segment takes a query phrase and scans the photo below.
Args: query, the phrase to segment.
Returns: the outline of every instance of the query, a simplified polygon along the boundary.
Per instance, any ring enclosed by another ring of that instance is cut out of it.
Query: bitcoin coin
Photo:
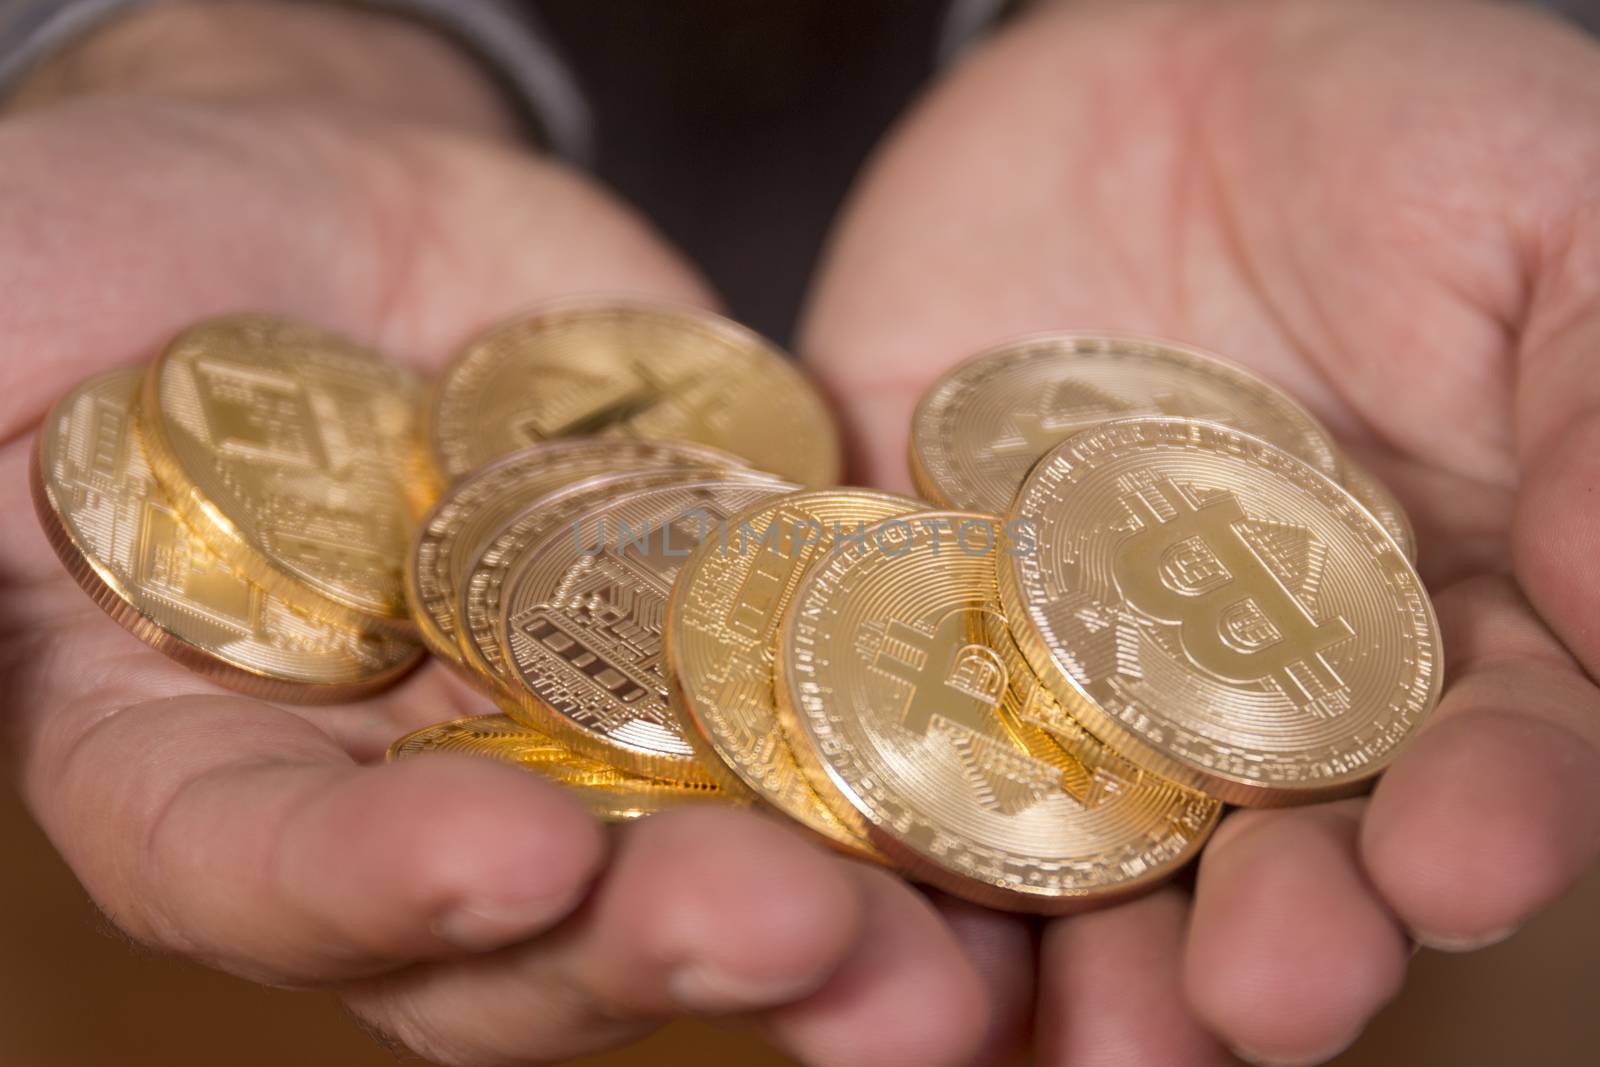
[[[138,411],[153,471],[180,514],[235,570],[302,608],[324,616],[377,622],[409,633],[402,577],[411,526],[403,482],[416,429],[417,391],[409,375],[342,337],[306,325],[262,316],[241,316],[210,321],[179,334],[146,375]]]
[[[913,415],[910,464],[917,491],[941,506],[1003,514],[1027,472],[1041,456],[1071,435],[1110,419],[1143,415],[1184,417],[1223,423],[1268,440],[1336,479],[1341,471],[1331,438],[1314,417],[1280,390],[1238,367],[1204,351],[1175,343],[1118,336],[1048,334],[1012,342],[984,352],[947,372],[924,396]]]
[[[632,303],[571,302],[500,325],[469,345],[445,371],[431,406],[430,440],[445,480],[456,480],[496,457],[542,440],[588,434],[687,440],[711,445],[747,459],[752,465],[807,484],[828,484],[839,478],[840,447],[832,416],[815,389],[781,352],[744,327],[700,309]]]
[[[1417,546],[1415,533],[1405,510],[1386,485],[1367,469],[1345,455],[1342,459],[1343,483],[1352,496],[1367,508],[1392,537],[1411,563],[1417,563]]]
[[[497,760],[531,771],[574,794],[595,817],[610,822],[627,821],[689,803],[719,800],[720,792],[712,786],[657,781],[627,774],[601,763],[584,758],[500,715],[488,715],[442,723],[410,733],[392,745],[387,756],[391,762],[433,753],[456,753]]]
[[[683,565],[668,603],[663,645],[669,689],[691,742],[704,747],[702,762],[727,790],[747,791],[834,844],[860,855],[881,860],[859,815],[842,822],[809,785],[779,727],[773,692],[773,662],[778,628],[792,593],[807,567],[833,550],[837,535],[850,537],[886,518],[919,510],[920,505],[905,498],[862,490],[827,490],[796,494],[763,503],[728,520],[728,538],[707,540]]]
[[[704,468],[650,468],[631,473],[593,477],[534,500],[490,538],[459,585],[456,613],[461,623],[458,642],[464,676],[503,708],[514,707],[520,685],[501,652],[501,596],[511,568],[552,532],[569,528],[579,517],[608,501],[635,491],[656,486],[701,481],[711,476]],[[716,477],[771,481],[770,477],[754,472],[717,472]]]
[[[414,643],[374,630],[338,625],[301,614],[262,588],[235,574],[182,522],[150,473],[133,410],[142,372],[119,369],[83,382],[56,405],[39,433],[30,473],[36,510],[52,546],[73,577],[111,617],[147,643],[212,681],[264,698],[301,703],[327,703],[354,699],[389,684],[415,664],[422,651]]]
[[[1443,664],[1431,602],[1410,564],[1375,519],[1342,488],[1296,458],[1259,439],[1219,425],[1174,418],[1115,421],[1077,436],[1048,454],[1025,480],[1011,515],[1037,538],[1033,550],[1000,560],[999,587],[1018,646],[1041,679],[1088,729],[1133,762],[1228,802],[1267,807],[1352,794],[1381,770],[1437,701]]]
[[[577,751],[636,774],[685,782],[710,779],[670,707],[661,661],[662,622],[672,583],[685,558],[708,537],[719,538],[729,516],[795,489],[787,483],[720,477],[716,480],[655,487],[610,500],[549,534],[514,565],[501,598],[500,650],[520,683],[508,712]]]
[[[1014,678],[985,636],[987,616],[1006,626],[995,592],[996,556],[1021,548],[996,529],[997,520],[976,514],[936,512],[885,520],[861,543],[842,544],[806,574],[794,596],[779,647],[777,693],[780,718],[818,795],[865,820],[873,842],[914,876],[964,898],[999,909],[1062,914],[1137,891],[1168,875],[1194,855],[1216,821],[1218,805],[1168,783],[1114,780],[1083,767],[1079,792],[1064,789],[1060,749],[1046,760],[1019,742],[1000,717],[1007,703],[1025,700],[1028,678]]]
[[[427,513],[407,558],[405,576],[407,598],[424,641],[437,655],[454,662],[462,660],[455,611],[459,586],[486,539],[531,502],[561,487],[604,473],[654,467],[702,467],[707,470],[734,469],[743,465],[737,458],[704,446],[597,438],[576,438],[535,445],[497,460],[457,484]]]

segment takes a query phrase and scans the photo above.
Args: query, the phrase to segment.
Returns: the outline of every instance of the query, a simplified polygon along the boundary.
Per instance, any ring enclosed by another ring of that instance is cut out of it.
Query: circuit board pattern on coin
[[[425,517],[407,560],[405,576],[407,596],[421,632],[431,650],[450,661],[459,662],[461,656],[456,610],[460,585],[478,559],[486,541],[533,501],[575,482],[606,473],[650,468],[700,466],[708,470],[738,468],[743,464],[734,457],[704,446],[607,438],[578,438],[542,443],[501,458],[452,487]]]
[[[529,697],[523,709],[537,720],[533,723],[580,752],[610,761],[628,770],[658,777],[707,776],[670,705],[662,664],[662,633],[667,600],[680,565],[706,537],[717,537],[725,519],[762,501],[794,490],[791,484],[747,478],[658,486],[609,501],[545,538],[514,569],[506,583],[501,605],[503,651]]]
[[[83,383],[57,405],[41,430],[33,473],[36,503],[47,533],[69,570],[102,607],[141,638],[213,680],[256,695],[296,702],[325,702],[352,699],[389,682],[417,661],[421,649],[404,639],[308,617],[230,569],[183,523],[150,472],[133,410],[142,374],[136,370],[111,371]]]

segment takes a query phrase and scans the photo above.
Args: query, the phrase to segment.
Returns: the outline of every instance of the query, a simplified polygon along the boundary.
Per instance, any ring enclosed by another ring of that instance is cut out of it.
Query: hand
[[[1016,334],[1062,328],[1125,330],[1189,340],[1234,356],[1304,400],[1401,495],[1420,529],[1422,565],[1444,627],[1448,688],[1432,721],[1366,800],[1229,816],[1205,854],[1192,900],[1176,887],[1120,908],[1052,923],[1044,934],[1037,1027],[1041,1065],[1215,1063],[1225,1043],[1266,1064],[1319,1062],[1347,1046],[1402,983],[1411,938],[1440,949],[1469,949],[1504,937],[1566,890],[1600,851],[1600,564],[1600,360],[1600,49],[1564,24],[1512,4],[1249,3],[1048,4],[968,59],[898,132],[856,195],[815,293],[803,349],[844,406],[871,481],[904,489],[904,426],[923,387],[956,358]]]
[[[370,17],[276,4],[253,25],[226,23],[199,32],[211,69],[174,60],[188,31],[157,34],[157,73],[190,70],[187,83],[45,104],[0,125],[0,635],[7,749],[27,803],[101,908],[133,938],[266,983],[336,986],[362,1018],[447,1065],[559,1060],[628,1041],[675,1014],[720,1016],[761,1030],[794,1055],[814,1064],[956,1064],[1013,1018],[1031,998],[1031,945],[1022,926],[924,898],[893,877],[837,858],[786,827],[744,812],[687,809],[608,834],[564,794],[513,768],[455,757],[369,767],[397,735],[430,722],[488,710],[435,663],[379,699],[337,708],[283,708],[214,688],[138,642],[97,610],[53,557],[32,514],[25,477],[33,428],[60,393],[99,369],[148,360],[177,329],[204,316],[248,308],[293,315],[346,331],[425,371],[489,322],[550,296],[588,290],[705,302],[706,289],[636,218],[587,182],[490,136],[506,126],[489,95],[455,83],[431,37],[398,48],[415,82],[435,86],[424,125],[409,100],[325,92],[313,101],[262,58],[276,32],[347,55],[375,47]],[[95,64],[78,61],[71,84],[92,88]],[[236,64],[251,76],[249,94],[230,79]]]

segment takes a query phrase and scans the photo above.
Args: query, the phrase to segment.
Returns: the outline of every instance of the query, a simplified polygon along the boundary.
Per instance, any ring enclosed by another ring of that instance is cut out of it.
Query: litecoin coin
[[[886,520],[862,543],[844,544],[809,571],[795,595],[780,645],[778,693],[780,713],[800,761],[821,797],[848,808],[867,824],[872,841],[915,877],[988,907],[1061,914],[1139,891],[1176,870],[1195,854],[1216,821],[1218,805],[1166,782],[1108,779],[1103,768],[1081,767],[1066,789],[1061,748],[1045,758],[1020,742],[1001,718],[1006,707],[1025,701],[1030,678],[1014,678],[985,635],[989,623],[1006,626],[993,584],[997,556],[1025,548],[996,529],[997,520],[976,514],[937,512]]]
[[[784,355],[759,336],[722,317],[699,309],[642,304],[577,302],[557,305],[502,325],[469,345],[447,370],[435,393],[429,437],[445,480],[456,480],[496,457],[541,440],[588,434],[696,441],[741,456],[754,466],[806,484],[827,484],[838,479],[841,450],[831,414],[814,387]]]
[[[1110,419],[1148,415],[1178,416],[1222,423],[1266,439],[1335,478],[1340,466],[1330,437],[1313,416],[1277,388],[1234,365],[1201,350],[1169,342],[1117,336],[1050,334],[1024,339],[989,350],[955,367],[930,388],[913,415],[910,461],[917,491],[940,505],[1003,514],[1024,477],[1039,458],[1069,436]]]
[[[795,488],[788,484],[747,479],[705,481],[647,489],[603,503],[564,528],[551,533],[512,568],[501,599],[503,654],[521,683],[519,702],[507,712],[580,752],[634,773],[673,780],[703,780],[709,776],[670,707],[661,661],[662,622],[672,584],[684,560],[708,537],[720,537],[728,517]]]
[[[50,542],[74,578],[109,615],[140,638],[206,678],[253,695],[287,702],[326,703],[356,699],[389,684],[415,664],[422,651],[412,642],[375,630],[335,624],[305,615],[228,568],[182,521],[155,481],[147,463],[133,409],[141,372],[121,369],[92,378],[69,393],[48,416],[38,438],[31,473],[35,505]]]
[[[1384,767],[1437,701],[1442,665],[1437,625],[1430,601],[1410,563],[1370,513],[1322,473],[1265,441],[1215,424],[1176,419],[1136,419],[1110,423],[1073,438],[1043,458],[1021,487],[1011,518],[1037,538],[1034,551],[1001,560],[998,584],[1019,649],[1069,712],[1098,737],[1134,762],[1228,802],[1268,807],[1356,793]]]
[[[146,375],[139,415],[154,473],[181,516],[236,570],[281,596],[320,614],[372,619],[410,632],[401,579],[411,520],[403,482],[412,462],[418,394],[411,376],[342,337],[305,325],[259,315],[214,320],[179,334]]]
[[[840,537],[865,536],[865,529],[884,519],[919,510],[920,505],[905,498],[863,490],[824,490],[787,496],[730,518],[727,538],[707,540],[684,564],[669,599],[664,643],[669,687],[692,740],[706,745],[706,760],[727,789],[749,792],[837,846],[870,858],[882,859],[867,840],[865,825],[858,817],[842,822],[809,785],[779,727],[773,689],[773,664],[779,624],[804,570],[833,551]]]

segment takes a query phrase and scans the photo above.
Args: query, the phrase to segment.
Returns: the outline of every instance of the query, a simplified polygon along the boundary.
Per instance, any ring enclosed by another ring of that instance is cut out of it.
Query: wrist
[[[15,111],[45,106],[71,97],[95,94],[125,94],[223,101],[262,99],[340,101],[393,117],[505,138],[519,135],[519,119],[497,86],[472,57],[447,38],[416,22],[382,13],[335,5],[264,0],[216,0],[205,3],[162,4],[130,11],[39,64],[22,79],[3,107]]]

